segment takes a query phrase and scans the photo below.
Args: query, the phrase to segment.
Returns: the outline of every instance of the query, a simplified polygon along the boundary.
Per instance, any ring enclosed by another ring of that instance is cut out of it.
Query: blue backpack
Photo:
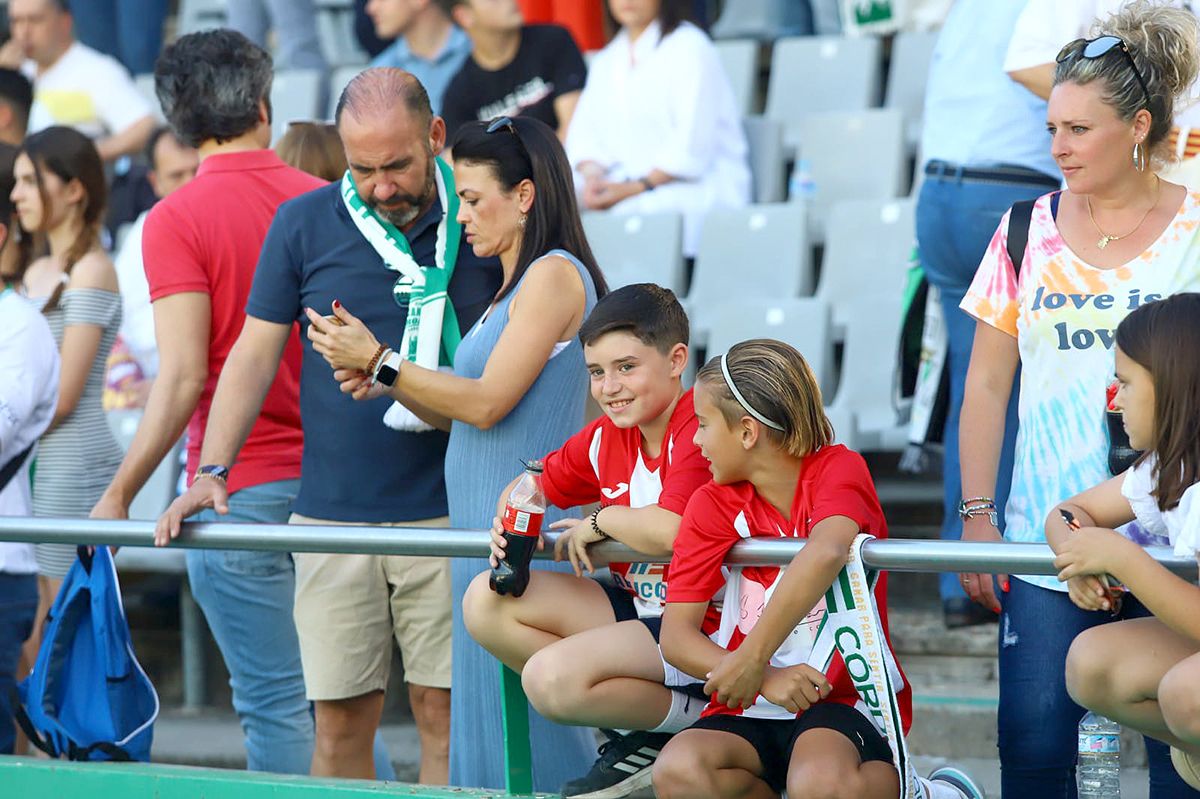
[[[14,708],[18,722],[31,742],[55,759],[63,755],[72,760],[149,761],[154,722],[160,709],[156,691],[135,657],[121,599],[115,566],[107,546],[97,546],[93,552],[81,546],[46,619],[37,660],[31,674],[18,687]]]

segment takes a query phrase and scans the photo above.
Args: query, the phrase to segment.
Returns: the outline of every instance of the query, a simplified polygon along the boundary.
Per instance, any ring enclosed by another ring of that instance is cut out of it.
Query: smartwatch
[[[193,482],[201,478],[205,477],[225,483],[229,475],[229,468],[222,465],[201,465],[196,470],[193,478]]]
[[[390,388],[393,386],[398,376],[402,360],[401,355],[394,351],[389,351],[377,366],[374,376],[376,381]]]

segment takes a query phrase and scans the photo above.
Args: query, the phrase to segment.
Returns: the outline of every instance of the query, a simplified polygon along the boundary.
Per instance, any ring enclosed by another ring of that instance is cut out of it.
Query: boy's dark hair
[[[33,99],[33,91],[31,81],[17,70],[0,67],[0,100],[9,104],[12,108],[16,117],[18,126],[23,132],[27,126]]]
[[[582,344],[587,347],[606,334],[618,331],[627,332],[648,346],[652,346],[665,355],[677,344],[688,344],[690,336],[689,320],[677,297],[671,290],[652,283],[638,283],[624,286],[609,293],[600,299],[579,329],[578,335]]]
[[[273,67],[270,55],[241,34],[227,28],[187,34],[163,50],[155,65],[155,90],[164,114],[180,141],[194,148],[210,138],[222,143],[236,138],[256,128],[259,123],[259,103],[265,101],[269,118]]]
[[[1187,292],[1141,305],[1121,322],[1116,331],[1115,342],[1122,352],[1150,373],[1154,388],[1154,428],[1152,442],[1141,459],[1153,453],[1156,457],[1154,498],[1163,512],[1177,507],[1186,489],[1200,481],[1200,361],[1196,358],[1200,347],[1200,293]]]

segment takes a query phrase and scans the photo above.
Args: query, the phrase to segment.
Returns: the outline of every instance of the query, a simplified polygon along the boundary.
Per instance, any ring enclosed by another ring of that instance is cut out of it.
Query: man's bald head
[[[433,113],[427,92],[418,79],[406,71],[396,68],[370,68],[355,76],[341,93],[335,112],[335,122],[340,128],[344,114],[348,114],[359,122],[385,116],[401,106],[410,114],[420,130],[427,130],[433,118]]]

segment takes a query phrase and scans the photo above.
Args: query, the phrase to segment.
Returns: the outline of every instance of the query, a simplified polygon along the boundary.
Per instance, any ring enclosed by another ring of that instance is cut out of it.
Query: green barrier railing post
[[[505,769],[505,787],[509,794],[533,794],[533,785],[528,702],[522,687],[520,675],[501,664],[500,670],[502,722]]]

